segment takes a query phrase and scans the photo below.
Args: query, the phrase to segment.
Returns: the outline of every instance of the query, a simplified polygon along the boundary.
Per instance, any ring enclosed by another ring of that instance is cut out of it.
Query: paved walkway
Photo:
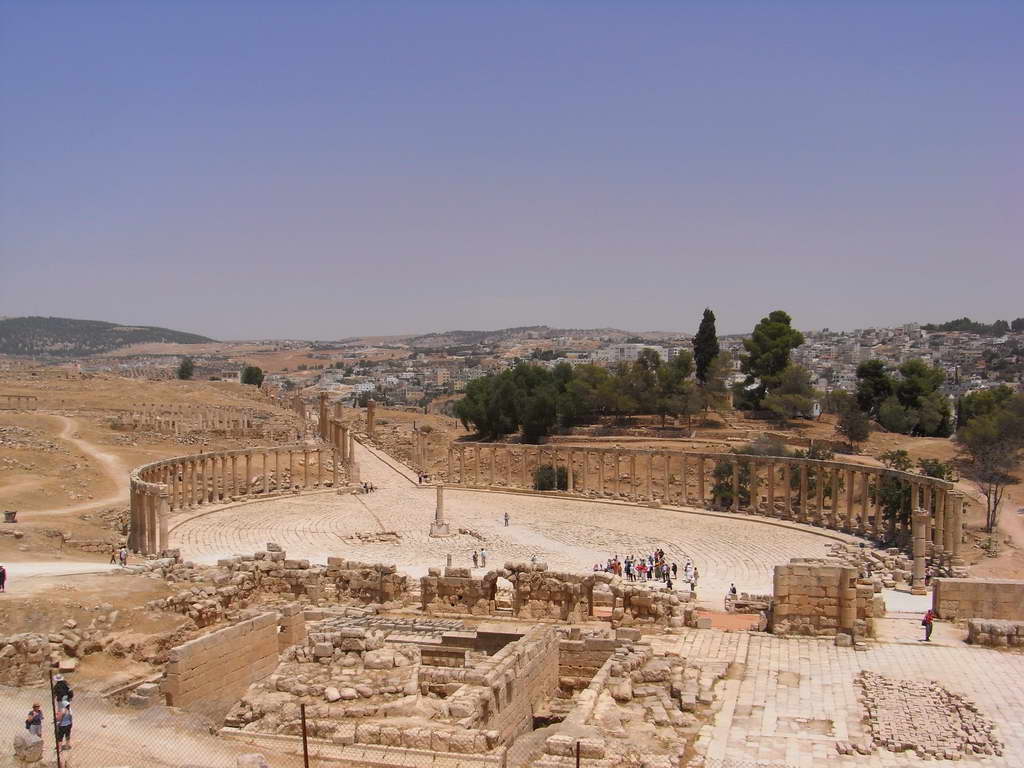
[[[280,498],[230,507],[189,519],[195,512],[185,512],[172,520],[171,546],[181,548],[186,559],[213,563],[217,558],[262,549],[269,540],[280,544],[290,556],[323,562],[331,555],[372,562],[394,562],[412,575],[421,575],[428,566],[441,566],[450,552],[458,565],[469,565],[473,550],[486,547],[491,568],[510,560],[528,560],[533,554],[557,570],[586,571],[615,554],[646,553],[663,546],[670,560],[681,564],[690,556],[701,573],[698,596],[716,604],[732,582],[742,591],[770,593],[774,566],[795,557],[826,556],[828,540],[809,527],[774,525],[743,516],[705,514],[617,503],[445,488],[445,514],[453,529],[471,532],[434,540],[428,534],[435,507],[435,488],[416,484],[366,447],[356,445],[362,480],[379,487],[375,494],[341,495],[330,493]],[[398,531],[402,538],[398,543],[360,544],[350,539],[356,532]],[[502,524],[505,511],[510,514],[511,526]]]
[[[828,764],[877,768],[922,764],[913,752],[896,754],[881,749],[868,756],[840,756],[835,749],[836,741],[864,741],[863,713],[853,681],[858,671],[869,670],[898,679],[936,680],[953,692],[969,697],[996,726],[998,738],[1007,745],[1004,756],[957,761],[930,761],[934,765],[1016,768],[1024,764],[1024,688],[1024,655],[962,645],[956,647],[919,643],[873,643],[867,652],[837,647],[831,639],[795,639],[756,634],[725,633],[714,630],[688,630],[673,648],[691,660],[719,660],[734,665],[728,678],[719,683],[722,697],[714,725],[709,728],[708,759],[734,762],[738,765],[753,765],[757,760],[772,765],[812,768]]]

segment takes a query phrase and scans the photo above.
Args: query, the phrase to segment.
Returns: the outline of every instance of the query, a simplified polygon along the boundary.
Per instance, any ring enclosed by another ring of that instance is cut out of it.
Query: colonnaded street
[[[331,492],[279,498],[201,511],[183,511],[171,520],[170,545],[181,549],[184,558],[206,563],[234,554],[254,552],[270,540],[281,545],[290,557],[322,562],[330,555],[363,561],[394,563],[412,576],[424,575],[429,566],[442,566],[450,552],[456,565],[470,566],[472,551],[486,548],[489,568],[500,567],[506,560],[527,560],[534,556],[554,570],[585,571],[615,555],[646,554],[661,546],[680,568],[689,556],[700,572],[698,595],[703,600],[717,600],[734,582],[740,592],[771,593],[773,567],[796,557],[825,557],[827,542],[855,538],[807,526],[742,515],[652,508],[640,505],[445,488],[445,516],[454,535],[447,538],[429,538],[429,527],[435,511],[435,487],[418,485],[412,472],[383,455],[357,443],[356,453],[362,480],[378,487],[372,494],[340,495]],[[365,543],[352,540],[357,533],[398,532],[398,541]],[[503,526],[506,511],[511,519],[508,527]]]

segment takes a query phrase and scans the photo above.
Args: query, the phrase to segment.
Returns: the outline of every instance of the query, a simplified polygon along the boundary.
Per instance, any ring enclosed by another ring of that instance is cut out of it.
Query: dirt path
[[[114,483],[117,491],[113,494],[53,511],[54,514],[66,515],[89,510],[100,507],[122,504],[127,501],[129,489],[129,468],[122,459],[113,454],[102,450],[90,442],[73,435],[81,428],[77,420],[64,416],[52,415],[48,417],[61,423],[63,428],[57,439],[71,444],[81,453],[97,461],[102,472]]]

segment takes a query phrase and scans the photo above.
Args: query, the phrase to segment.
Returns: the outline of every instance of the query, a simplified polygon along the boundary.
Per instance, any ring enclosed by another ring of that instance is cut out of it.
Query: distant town
[[[663,360],[671,360],[682,350],[692,350],[692,335],[659,332],[640,335],[614,329],[568,330],[540,326],[487,332],[461,331],[420,336],[351,339],[334,342],[314,342],[301,340],[203,344],[175,346],[174,353],[115,353],[111,356],[85,358],[68,364],[83,372],[110,372],[143,378],[173,378],[180,362],[186,355],[194,361],[196,379],[237,380],[244,364],[262,365],[267,384],[286,389],[314,388],[353,404],[372,398],[391,407],[425,408],[435,401],[454,400],[472,379],[505,370],[522,361],[546,367],[592,365],[611,367],[635,361],[643,349],[654,349]],[[910,359],[920,359],[943,370],[946,376],[941,391],[951,399],[1004,383],[1017,390],[1024,388],[1024,322],[981,327],[984,332],[944,329],[961,321],[933,327],[915,323],[892,328],[804,331],[805,342],[793,351],[793,361],[810,370],[815,388],[823,392],[856,390],[858,365],[868,360],[881,360],[893,369]],[[745,334],[719,336],[722,350],[731,353],[732,372],[728,384],[743,381],[740,364]]]

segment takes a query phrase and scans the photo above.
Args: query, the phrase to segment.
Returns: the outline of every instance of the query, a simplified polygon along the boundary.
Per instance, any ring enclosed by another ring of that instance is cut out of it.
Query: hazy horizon
[[[966,315],[984,322],[1024,316],[1021,195],[1024,112],[1020,98],[1024,5],[994,3],[774,3],[771,7],[691,3],[295,3],[273,2],[89,3],[0,1],[0,110],[0,314],[71,317],[167,327],[223,339],[331,339],[529,326],[695,331],[705,305],[715,310],[720,334],[744,333],[773,309],[785,309],[800,329],[850,329],[945,321]]]

